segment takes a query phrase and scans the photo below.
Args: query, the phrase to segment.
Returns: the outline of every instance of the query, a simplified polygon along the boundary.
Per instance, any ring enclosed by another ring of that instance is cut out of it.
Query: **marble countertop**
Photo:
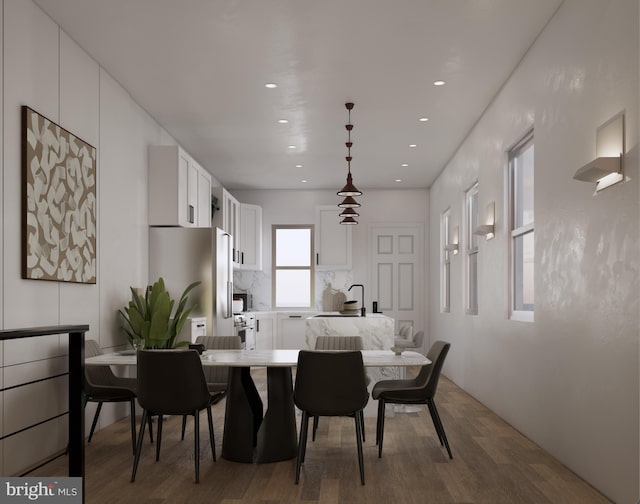
[[[367,313],[364,318],[359,315],[344,315],[339,312],[322,312],[307,318],[307,320],[312,320],[318,318],[358,318],[362,319],[363,318],[367,319],[370,318],[374,319],[375,318],[379,319],[382,318],[391,318],[381,313]]]
[[[208,350],[200,357],[204,366],[228,366],[249,367],[253,366],[264,367],[289,367],[297,365],[298,350],[264,350],[260,351],[248,350]],[[391,366],[422,366],[430,362],[426,357],[416,352],[406,351],[400,355],[396,355],[390,350],[363,350],[363,357],[364,365],[368,367]],[[85,359],[85,365],[113,365],[136,366],[136,356],[129,353],[116,352]]]

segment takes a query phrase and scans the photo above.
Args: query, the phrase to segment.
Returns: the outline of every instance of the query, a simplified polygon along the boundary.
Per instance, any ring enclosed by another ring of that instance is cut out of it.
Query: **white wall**
[[[357,200],[363,205],[358,210],[360,214],[358,225],[352,227],[353,255],[353,267],[352,271],[318,272],[316,276],[316,307],[320,309],[321,293],[326,283],[331,282],[333,287],[345,291],[351,283],[369,284],[369,245],[368,228],[370,224],[391,223],[417,223],[426,226],[428,219],[428,190],[364,190],[364,194]],[[271,228],[273,224],[314,224],[316,207],[323,205],[337,205],[340,200],[335,191],[323,190],[312,191],[308,190],[232,190],[233,195],[241,202],[259,205],[263,208],[263,271],[259,273],[251,272],[241,272],[234,275],[237,286],[251,290],[260,310],[271,310]],[[428,259],[428,247],[427,234],[425,231],[424,257]],[[371,309],[370,288],[366,300],[367,309]],[[426,322],[427,301],[424,309],[425,315],[419,326],[423,327]]]
[[[125,343],[118,331],[116,311],[128,301],[130,285],[138,286],[147,284],[147,150],[150,143],[174,143],[173,139],[138,106],[121,86],[112,79],[44,13],[29,0],[3,0],[3,42],[2,59],[3,71],[2,134],[0,140],[4,146],[2,162],[2,208],[0,257],[2,286],[0,293],[0,313],[3,329],[63,324],[90,324],[88,337],[98,340],[103,348]],[[98,157],[97,214],[97,284],[89,285],[38,281],[21,279],[21,150],[20,108],[23,104],[31,107],[97,148]],[[49,376],[66,367],[66,341],[65,337],[40,337],[36,341],[0,343],[1,385]],[[0,393],[0,427],[3,435],[61,412],[66,408],[66,378]],[[0,474],[13,474],[67,445],[66,416],[0,442]],[[124,406],[104,407],[100,422],[105,425],[128,413]],[[89,420],[95,408],[86,408]]]
[[[639,266],[638,101],[639,17],[637,0],[566,0],[560,9],[432,187],[430,207],[431,269],[430,338],[448,340],[453,344],[444,370],[445,374],[616,502],[636,502],[639,494]],[[535,323],[507,320],[508,267],[505,192],[505,152],[533,125],[535,139]],[[453,225],[461,225],[464,192],[475,180],[479,181],[480,210],[490,201],[496,201],[496,238],[479,244],[479,315],[463,315],[463,254],[452,257],[452,313],[439,312],[439,216],[450,205]],[[620,111],[625,111],[626,125],[625,171],[629,180],[593,196],[595,186],[571,179],[576,169],[595,158],[595,129]]]

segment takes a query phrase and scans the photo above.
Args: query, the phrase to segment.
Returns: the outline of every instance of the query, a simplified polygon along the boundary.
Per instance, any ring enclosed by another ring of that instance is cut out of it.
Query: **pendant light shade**
[[[338,207],[343,208],[357,208],[361,206],[352,196],[347,196],[342,202],[338,204]]]
[[[347,180],[346,185],[342,188],[343,189],[336,194],[339,196],[359,196],[363,193],[357,189],[353,183],[352,178],[351,172],[349,171],[347,176]]]
[[[340,224],[345,225],[357,225],[358,223],[354,218],[350,217],[347,217],[340,221]]]
[[[359,215],[356,210],[352,207],[348,207],[343,210],[339,215],[339,216],[344,218],[347,217],[357,218]]]

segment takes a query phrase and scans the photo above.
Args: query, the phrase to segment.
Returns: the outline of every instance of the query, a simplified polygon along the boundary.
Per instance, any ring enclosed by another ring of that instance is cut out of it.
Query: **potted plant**
[[[118,311],[124,321],[123,328],[129,341],[134,348],[140,348],[144,343],[144,348],[165,349],[189,345],[186,341],[175,344],[176,338],[180,333],[189,315],[197,304],[187,307],[188,299],[188,293],[201,282],[191,283],[185,290],[180,298],[175,312],[172,317],[174,302],[166,288],[162,276],[153,285],[146,289],[143,297],[131,286],[132,299],[124,309]]]

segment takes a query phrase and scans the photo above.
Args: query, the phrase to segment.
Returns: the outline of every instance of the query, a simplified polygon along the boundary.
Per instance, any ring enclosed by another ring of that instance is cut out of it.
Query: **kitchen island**
[[[325,312],[306,318],[306,326],[305,337],[307,349],[314,349],[317,336],[361,336],[363,340],[363,350],[389,350],[394,344],[395,322],[393,318],[378,313],[368,314],[364,317],[358,316],[343,316],[338,312]]]

